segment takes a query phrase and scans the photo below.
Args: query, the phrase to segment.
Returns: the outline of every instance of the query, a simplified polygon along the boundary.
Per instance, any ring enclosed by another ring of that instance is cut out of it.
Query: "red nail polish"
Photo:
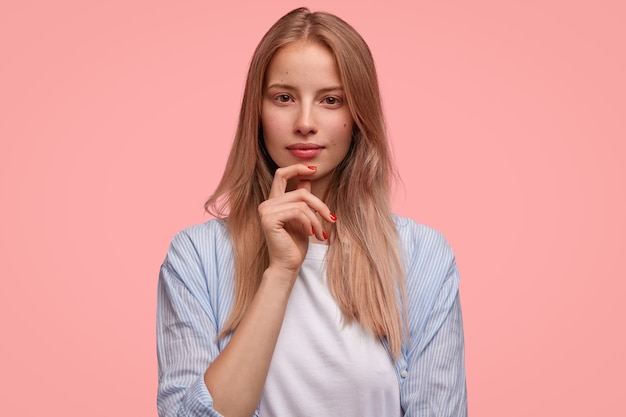
[[[330,214],[329,212],[329,217],[334,221],[338,220],[337,219],[336,215],[335,214],[331,212]]]
[[[311,170],[316,170],[317,168],[317,166],[306,166]]]
[[[329,238],[328,237],[325,231],[322,231],[322,235],[325,240]]]
[[[315,231],[313,227],[312,227],[311,231],[312,229],[312,234],[315,235]]]

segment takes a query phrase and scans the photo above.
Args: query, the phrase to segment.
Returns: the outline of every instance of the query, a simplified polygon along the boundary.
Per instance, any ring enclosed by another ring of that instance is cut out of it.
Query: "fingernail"
[[[325,241],[326,239],[327,241],[328,237],[325,231],[322,231],[322,235]]]
[[[329,217],[334,221],[338,220],[337,219],[336,215],[335,214],[331,212],[330,214],[329,212]]]
[[[312,229],[312,234],[315,235],[315,231],[313,227],[312,227],[311,231]]]
[[[317,166],[306,166],[311,170],[316,170],[317,168]]]

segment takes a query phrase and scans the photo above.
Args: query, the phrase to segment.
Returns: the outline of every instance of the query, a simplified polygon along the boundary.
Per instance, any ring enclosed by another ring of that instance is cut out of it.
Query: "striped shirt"
[[[213,408],[213,400],[204,382],[204,372],[224,348],[230,339],[217,337],[228,317],[234,297],[233,252],[225,224],[222,220],[213,220],[183,230],[174,237],[160,272],[157,309],[157,349],[159,370],[158,403],[159,417],[222,417]],[[401,243],[405,273],[406,310],[408,317],[408,330],[401,354],[394,362],[400,390],[400,403],[404,417],[419,417],[467,416],[463,331],[459,295],[459,276],[453,253],[445,239],[439,232],[408,219],[395,216],[395,220]],[[253,416],[262,417],[257,410]]]

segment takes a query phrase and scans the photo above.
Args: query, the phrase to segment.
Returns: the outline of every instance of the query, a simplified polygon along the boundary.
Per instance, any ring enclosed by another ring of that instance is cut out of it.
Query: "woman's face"
[[[312,192],[320,196],[326,188],[331,173],[345,157],[350,149],[353,123],[345,98],[345,94],[337,69],[335,59],[328,49],[316,43],[301,40],[287,45],[278,51],[272,60],[267,70],[262,103],[262,123],[265,147],[273,161],[280,167],[300,163],[317,166],[317,170],[312,179]]]

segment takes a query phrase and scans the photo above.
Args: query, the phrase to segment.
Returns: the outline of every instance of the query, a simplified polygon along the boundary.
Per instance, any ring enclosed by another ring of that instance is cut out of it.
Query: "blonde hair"
[[[276,52],[289,43],[304,39],[324,45],[335,57],[350,112],[354,121],[353,141],[347,156],[335,170],[323,200],[339,218],[335,225],[329,226],[329,248],[326,260],[329,287],[346,321],[356,321],[375,335],[387,338],[393,355],[398,356],[402,345],[403,323],[399,300],[404,296],[402,271],[397,233],[391,213],[389,198],[391,180],[394,174],[386,132],[374,62],[367,44],[353,28],[336,16],[323,12],[310,13],[305,7],[290,12],[277,21],[264,36],[254,52],[248,74],[236,134],[223,176],[216,190],[204,206],[211,215],[225,219],[234,250],[235,262],[235,294],[233,308],[221,334],[223,336],[236,329],[259,286],[263,274],[269,263],[269,257],[257,209],[259,204],[268,198],[274,171],[276,166],[265,150],[262,134],[261,111],[264,83],[267,69]]]

